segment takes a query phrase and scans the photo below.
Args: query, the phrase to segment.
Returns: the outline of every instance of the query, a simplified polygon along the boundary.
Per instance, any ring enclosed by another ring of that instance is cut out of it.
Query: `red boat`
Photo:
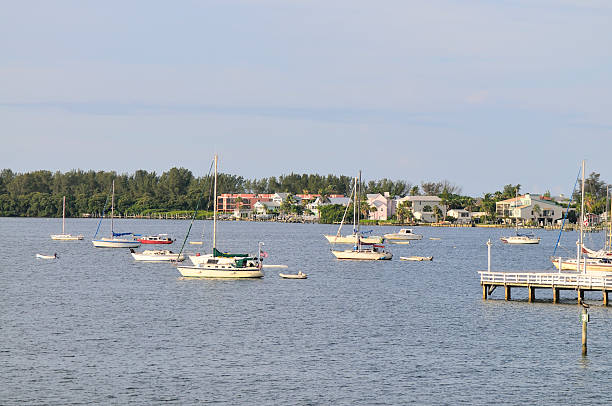
[[[170,244],[174,242],[175,241],[166,234],[157,234],[159,235],[149,236],[143,236],[136,239],[143,244]]]

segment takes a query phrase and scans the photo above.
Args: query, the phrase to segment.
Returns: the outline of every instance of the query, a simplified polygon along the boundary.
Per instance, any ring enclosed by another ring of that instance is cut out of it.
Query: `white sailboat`
[[[70,240],[72,241],[77,240],[81,240],[84,238],[83,235],[76,235],[74,236],[70,234],[66,234],[65,231],[65,214],[66,202],[66,198],[67,197],[63,196],[63,206],[62,227],[62,233],[60,234],[56,234],[49,236],[54,240]]]
[[[208,278],[260,278],[264,276],[262,269],[262,252],[261,248],[264,243],[259,242],[259,254],[257,257],[246,254],[233,254],[220,252],[216,246],[217,201],[217,172],[218,158],[215,154],[214,161],[215,172],[214,179],[214,191],[213,195],[214,201],[213,228],[213,233],[212,254],[196,256],[190,257],[195,266],[181,266],[176,267],[183,277]]]
[[[508,244],[539,244],[541,238],[536,237],[532,234],[520,234],[518,231],[518,215],[514,212],[515,218],[515,236],[505,236],[500,238],[501,241]],[[516,189],[516,194],[514,204],[514,209],[518,208],[518,189]]]
[[[140,246],[140,242],[133,238],[117,238],[126,235],[134,235],[131,233],[114,233],[114,195],[115,191],[114,186],[114,179],[112,183],[111,218],[111,236],[107,238],[105,237],[98,239],[92,240],[94,247],[103,248],[136,248]],[[100,218],[100,223],[102,220]]]
[[[184,255],[175,253],[169,250],[145,250],[142,252],[137,252],[132,249],[130,249],[131,254],[135,261],[161,262],[170,262],[175,261],[180,262],[185,259]]]
[[[573,271],[587,274],[612,275],[612,260],[608,258],[588,258],[582,255],[584,251],[585,199],[585,163],[583,160],[582,165],[582,179],[580,229],[580,236],[577,242],[577,254],[576,258],[551,257],[551,261],[555,267],[560,271]]]
[[[376,243],[365,242],[361,236],[359,222],[360,215],[359,198],[359,190],[361,183],[361,173],[360,171],[359,179],[355,177],[354,190],[351,197],[355,196],[354,205],[354,216],[355,244],[352,249],[344,250],[332,250],[332,254],[338,259],[357,260],[389,260],[392,258],[392,254],[388,251],[384,249],[384,246]],[[344,215],[339,228],[339,231],[343,224],[345,215]]]

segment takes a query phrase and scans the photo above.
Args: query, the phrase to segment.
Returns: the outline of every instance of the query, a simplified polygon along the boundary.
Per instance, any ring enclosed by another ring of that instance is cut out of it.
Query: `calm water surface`
[[[322,234],[335,232],[335,226],[236,222],[221,222],[218,245],[221,249],[257,251],[257,241],[265,241],[269,264],[288,264],[291,272],[306,271],[308,280],[280,280],[277,269],[267,269],[262,280],[182,280],[172,265],[135,263],[127,250],[93,248],[90,241],[98,221],[81,219],[67,220],[67,231],[86,235],[82,242],[54,242],[48,236],[61,230],[61,219],[1,219],[0,282],[0,404],[156,404],[161,403],[188,404],[214,403],[235,404],[612,404],[611,310],[601,307],[601,295],[586,296],[592,302],[588,358],[581,358],[579,310],[573,293],[564,292],[562,305],[551,304],[552,292],[538,291],[539,303],[527,304],[525,291],[513,290],[513,302],[503,302],[503,290],[494,292],[494,300],[483,301],[477,271],[487,267],[486,239],[492,238],[494,269],[551,269],[548,260],[558,233],[538,230],[540,246],[503,246],[498,238],[510,230],[416,228],[426,239],[407,245],[390,245],[395,259],[381,262],[341,262],[334,259]],[[166,232],[182,240],[189,224],[185,221],[118,220],[115,230],[145,233]],[[432,263],[399,261],[404,255],[434,255]],[[59,253],[59,260],[36,260],[35,253]],[[374,233],[388,232],[398,228],[380,227]],[[194,232],[200,234],[203,222],[195,222]],[[564,244],[576,250],[570,234]]]

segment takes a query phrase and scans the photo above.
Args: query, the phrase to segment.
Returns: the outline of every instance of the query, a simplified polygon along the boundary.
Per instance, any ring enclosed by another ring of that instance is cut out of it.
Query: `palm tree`
[[[439,222],[440,217],[444,216],[443,215],[443,213],[439,206],[435,205],[433,209],[434,213],[434,214],[436,217],[436,222]]]

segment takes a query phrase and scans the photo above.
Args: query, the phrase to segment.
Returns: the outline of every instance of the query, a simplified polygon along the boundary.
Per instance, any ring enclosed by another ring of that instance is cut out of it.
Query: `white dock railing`
[[[582,287],[608,289],[612,289],[612,275],[566,274],[568,273],[539,273],[525,272],[521,273],[499,272],[479,271],[481,284],[539,285],[561,287]]]

